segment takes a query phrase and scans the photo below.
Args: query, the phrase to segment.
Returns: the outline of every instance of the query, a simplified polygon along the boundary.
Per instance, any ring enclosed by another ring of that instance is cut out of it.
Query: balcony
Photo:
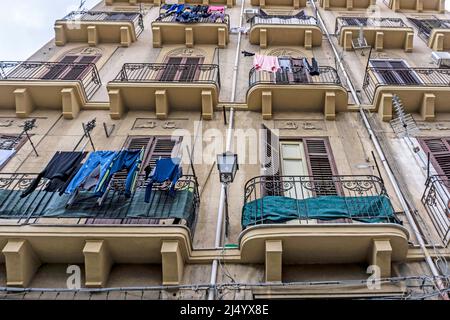
[[[441,13],[445,13],[445,0],[383,0],[386,5],[395,12],[400,11],[413,11],[418,12],[429,11],[433,11]]]
[[[259,176],[248,181],[245,188],[242,222],[243,231],[240,237],[242,260],[253,263],[266,263],[266,281],[282,281],[281,269],[283,264],[320,264],[343,263],[364,263],[375,264],[381,267],[382,276],[390,276],[391,262],[404,260],[407,254],[409,234],[396,216],[388,195],[381,179],[374,176],[331,176],[327,177],[297,176]]]
[[[292,7],[295,9],[306,7],[306,0],[251,0],[251,5],[254,6],[258,6],[262,8],[271,7],[271,6],[276,7]]]
[[[363,31],[364,37],[367,42],[367,44],[378,51],[385,49],[403,49],[407,52],[411,52],[413,48],[414,31],[404,23],[402,19],[398,18],[378,18],[356,17],[338,17],[336,20],[335,29],[335,33],[338,37],[340,45],[347,51],[353,50],[353,40],[359,37],[361,28]]]
[[[335,9],[342,9],[350,10],[357,9],[366,9],[370,6],[376,5],[376,0],[319,0],[320,2],[320,6],[326,10]]]
[[[450,98],[450,92],[448,88],[450,84],[450,69],[442,68],[390,68],[368,67],[363,84],[363,89],[372,105],[374,110],[379,112],[383,121],[391,121],[393,116],[392,101],[392,95],[395,94],[399,96],[403,103],[404,108],[407,113],[420,113],[424,121],[432,121],[435,117],[435,113],[445,113],[450,111],[448,102]]]
[[[28,61],[6,61],[0,63],[0,108],[7,109],[15,109],[17,117],[28,117],[34,109],[60,109],[66,119],[71,119],[75,118],[80,110],[85,106],[95,93],[101,86],[101,81],[95,64]]]
[[[307,16],[303,14],[291,15],[269,15],[260,13],[259,15],[253,17],[250,22],[251,24],[249,39],[251,44],[258,45],[262,48],[266,48],[270,45],[277,46],[281,46],[285,45],[292,46],[303,46],[307,49],[310,49],[314,46],[321,46],[322,42],[322,32],[317,23],[317,19],[311,16]]]
[[[61,20],[57,20],[55,24],[55,44],[58,46],[63,46],[67,43],[77,42],[87,43],[91,46],[95,46],[101,43],[117,43],[124,47],[128,47],[134,42],[136,42],[138,37],[144,29],[143,18],[142,14],[138,12],[124,12],[84,11],[73,11]]]
[[[234,7],[232,6],[236,5],[236,0],[178,0],[178,3],[183,4],[183,3],[188,4],[208,5],[225,5],[229,8]]]
[[[154,185],[149,203],[144,202],[145,186],[145,178],[138,179],[135,190],[129,199],[124,196],[124,180],[113,179],[105,196],[99,201],[86,191],[81,191],[74,197],[45,191],[46,182],[41,183],[37,189],[27,197],[20,198],[22,191],[26,189],[36,174],[0,174],[0,248],[3,253],[0,257],[0,263],[6,264],[7,286],[27,287],[40,265],[56,263],[71,264],[84,264],[86,275],[86,287],[104,287],[107,283],[109,272],[113,264],[162,264],[162,283],[168,285],[179,284],[183,275],[184,258],[188,256],[191,249],[191,238],[194,232],[199,203],[198,185],[195,176],[184,175],[177,183],[175,197],[168,194],[170,186],[166,184]]]
[[[125,64],[120,72],[114,80],[108,84],[108,88],[110,99],[110,110],[112,119],[120,119],[126,110],[143,110],[155,112],[158,118],[167,118],[170,110],[195,111],[200,110],[204,119],[211,119],[215,108],[217,106],[220,86],[220,79],[219,66],[214,64],[163,64],[157,63],[143,64]]]
[[[262,112],[263,119],[271,119],[274,112],[323,112],[326,120],[334,120],[336,112],[341,112],[347,110],[347,105],[348,97],[346,89],[342,86],[337,72],[334,68],[327,66],[319,67],[319,76],[311,76],[303,66],[293,68],[292,72],[280,71],[276,73],[272,73],[265,71],[259,71],[252,68],[249,75],[249,88],[247,92],[247,105],[250,110]]]
[[[418,34],[427,44],[431,48],[435,51],[439,51],[450,50],[450,20],[443,20],[433,16],[433,19],[420,19],[408,18],[409,21],[415,25],[418,30]]]
[[[174,13],[167,14],[165,9],[161,8],[159,17],[152,23],[153,43],[153,48],[159,48],[166,44],[184,44],[191,49],[195,45],[216,45],[220,48],[225,48],[229,41],[229,17],[227,14],[219,15],[213,14],[207,17],[197,16],[186,21]]]
[[[422,201],[430,218],[443,242],[444,246],[448,246],[450,242],[450,181],[448,176],[440,175],[436,175],[428,178],[426,183],[426,187],[422,197]]]

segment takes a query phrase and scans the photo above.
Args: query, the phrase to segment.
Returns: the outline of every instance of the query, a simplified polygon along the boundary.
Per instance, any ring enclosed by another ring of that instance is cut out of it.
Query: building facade
[[[348,297],[352,298],[445,299],[449,289],[450,195],[450,18],[443,0],[250,0],[161,1],[157,0],[104,0],[94,8],[71,13],[54,22],[55,37],[26,61],[0,61],[0,133],[1,137],[0,222],[0,299],[231,299]],[[129,170],[121,170],[110,176],[101,195],[83,185],[63,194],[51,186],[55,179],[75,179],[75,165],[65,169],[63,178],[50,174],[49,163],[58,153],[83,154],[85,165],[95,152],[139,150],[141,161],[129,189]],[[165,158],[180,158],[182,171],[177,181],[149,183],[147,169],[155,170]],[[238,155],[239,168],[232,184],[221,184],[216,156],[226,150]]]

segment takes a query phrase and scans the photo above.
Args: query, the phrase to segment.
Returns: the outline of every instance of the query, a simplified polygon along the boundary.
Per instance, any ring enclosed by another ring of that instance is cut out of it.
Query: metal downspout
[[[369,122],[366,114],[361,106],[361,102],[357,94],[350,77],[348,75],[343,65],[337,50],[324,23],[319,11],[314,0],[310,0],[310,2],[314,8],[318,20],[325,34],[327,39],[331,46],[337,62],[344,76],[345,77],[353,98],[359,107],[359,111],[370,138],[382,162],[384,168],[399,200],[403,210],[423,252],[427,263],[435,279],[436,286],[440,290],[445,290],[445,287],[440,278],[441,276],[434,262],[429,253],[422,236],[418,228],[406,201],[399,186],[394,174],[390,167],[389,163],[388,163],[378,140]],[[441,297],[446,300],[448,299],[448,295],[442,292]]]
[[[225,208],[225,202],[227,190],[227,186],[223,185],[222,184],[219,202],[218,215],[216,228],[215,245],[215,249],[221,249],[223,245],[224,214]],[[235,102],[236,95],[238,70],[242,34],[241,30],[243,25],[244,8],[245,0],[241,0],[241,7],[239,27],[238,39],[233,70],[233,75],[231,95],[230,103]],[[220,260],[216,259],[212,262],[210,282],[210,288],[208,294],[208,300],[214,300],[216,297],[216,289],[219,261]],[[229,125],[227,133],[226,146],[226,150],[231,152],[234,124],[234,114],[235,110],[232,106],[230,109],[229,121]]]

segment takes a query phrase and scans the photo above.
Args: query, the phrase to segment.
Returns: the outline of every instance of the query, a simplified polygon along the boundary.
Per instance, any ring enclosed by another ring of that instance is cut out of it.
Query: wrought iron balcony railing
[[[0,81],[4,80],[13,81],[72,81],[78,81],[84,90],[87,99],[90,99],[101,86],[101,80],[95,64],[91,63],[73,63],[51,62],[29,61],[0,61]]]
[[[252,28],[255,25],[261,24],[278,25],[289,25],[306,26],[310,25],[315,26],[319,26],[316,18],[312,16],[308,16],[304,15],[305,16],[283,15],[256,15],[250,19],[250,24]]]
[[[63,18],[61,21],[69,21],[74,23],[79,22],[85,21],[108,22],[129,22],[133,23],[136,34],[137,37],[142,33],[144,29],[143,16],[140,12],[121,12],[113,11],[109,12],[103,11],[73,11]]]
[[[80,191],[75,198],[71,195],[61,195],[57,192],[49,192],[45,191],[48,181],[42,180],[37,189],[25,198],[20,197],[23,191],[27,189],[31,182],[36,178],[37,174],[12,174],[0,173],[0,219],[17,219],[21,222],[38,222],[40,218],[70,218],[77,219],[79,224],[158,224],[162,221],[173,220],[173,224],[185,223],[193,231],[200,202],[197,179],[191,175],[184,175],[177,181],[174,195],[169,192],[170,184],[153,184],[149,203],[144,202],[147,184],[144,177],[140,176],[130,198],[125,197],[125,180],[120,178],[113,178],[101,204],[91,191]]]
[[[305,68],[293,68],[292,71],[283,70],[273,73],[265,71],[257,70],[254,68],[251,69],[249,75],[249,86],[250,88],[256,85],[261,84],[290,85],[300,84],[305,85],[325,84],[334,85],[342,85],[336,69],[328,66],[319,67],[319,76],[310,76]]]
[[[335,34],[339,34],[343,26],[367,27],[373,27],[394,28],[403,28],[408,27],[401,18],[381,18],[359,17],[337,17],[335,25]]]
[[[128,63],[123,66],[120,72],[112,82],[124,82],[147,83],[169,82],[190,83],[209,83],[214,84],[220,87],[220,75],[219,66],[214,64],[183,64],[145,63]]]
[[[428,178],[426,182],[426,187],[422,197],[422,201],[430,217],[444,244],[444,245],[448,245],[450,241],[450,177],[443,175],[436,175]]]
[[[418,36],[426,42],[428,42],[429,39],[434,28],[435,29],[450,29],[450,20],[440,19],[436,17],[431,18],[433,19],[422,19],[408,18],[408,19],[418,30]]]
[[[381,178],[374,176],[324,176],[320,177],[308,176],[259,176],[248,181],[245,187],[244,204],[242,216],[242,225],[244,229],[252,225],[284,223],[290,221],[302,224],[333,223],[401,223],[395,213]]]
[[[375,91],[382,86],[409,86],[432,87],[446,87],[450,86],[450,69],[446,68],[389,68],[369,67],[366,71],[365,78],[363,84],[363,88],[370,101],[373,102]]]

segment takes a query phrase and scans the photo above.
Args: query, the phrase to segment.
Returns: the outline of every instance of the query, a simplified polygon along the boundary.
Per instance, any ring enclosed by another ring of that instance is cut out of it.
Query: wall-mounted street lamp
[[[230,152],[225,152],[225,153],[217,155],[217,160],[218,168],[220,175],[220,179],[221,183],[225,184],[229,184],[233,182],[236,174],[237,170],[239,170],[238,158],[237,154],[234,154]]]
[[[225,153],[217,155],[217,163],[220,177],[220,181],[223,185],[223,189],[225,193],[225,210],[226,214],[225,219],[225,236],[228,237],[229,233],[229,223],[228,200],[228,194],[227,189],[228,185],[234,181],[236,174],[237,170],[239,170],[238,158],[237,154],[234,154],[230,152],[225,152]]]

